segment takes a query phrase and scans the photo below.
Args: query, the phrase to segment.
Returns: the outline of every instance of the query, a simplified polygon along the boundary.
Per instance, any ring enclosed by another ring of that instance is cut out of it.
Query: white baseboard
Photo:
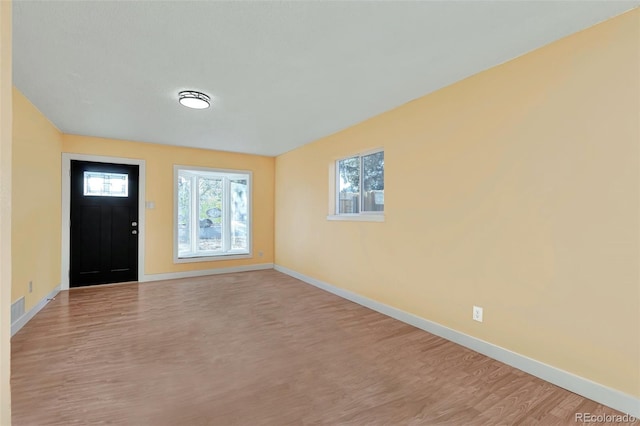
[[[274,269],[290,276],[351,301],[421,329],[473,350],[575,393],[640,419],[640,399],[533,359],[428,320],[341,288],[332,285],[281,266],[275,264]]]
[[[266,263],[264,264],[250,265],[244,266],[224,268],[204,270],[189,271],[173,273],[143,275],[143,282],[174,279],[212,275],[240,272],[273,269],[273,263]],[[13,336],[47,304],[49,300],[55,297],[61,290],[60,284],[50,292],[46,297],[41,300],[30,310],[18,318],[15,322],[11,324],[11,336]]]
[[[273,269],[274,265],[273,263],[266,263],[262,264],[250,265],[243,266],[213,269],[188,271],[171,273],[155,274],[147,274],[143,276],[142,282],[176,279],[194,277],[241,272],[254,271],[260,270]]]
[[[46,296],[42,299],[32,308],[21,316],[16,321],[11,324],[11,336],[13,336],[30,320],[52,299],[59,293],[61,289],[61,285],[59,284]]]

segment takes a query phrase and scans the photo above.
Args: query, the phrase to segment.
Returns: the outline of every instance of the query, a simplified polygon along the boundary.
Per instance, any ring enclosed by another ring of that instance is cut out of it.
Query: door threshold
[[[77,290],[92,288],[110,287],[124,285],[138,284],[141,282],[137,281],[129,281],[125,282],[111,283],[89,285],[76,287],[70,287],[69,289],[70,291]]]

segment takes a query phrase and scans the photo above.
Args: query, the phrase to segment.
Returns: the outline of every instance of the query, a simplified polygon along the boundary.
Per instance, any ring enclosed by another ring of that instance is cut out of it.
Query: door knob
[[[135,226],[133,227],[137,226],[137,221],[136,223],[135,221],[131,223],[131,226]]]
[[[132,230],[131,233],[135,235],[136,233],[137,235],[137,230]]]

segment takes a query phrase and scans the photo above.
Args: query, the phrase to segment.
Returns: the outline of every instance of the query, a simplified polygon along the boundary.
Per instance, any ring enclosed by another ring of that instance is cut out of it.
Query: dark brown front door
[[[138,271],[138,165],[130,165],[77,161],[71,161],[71,192],[70,287],[130,281],[137,281]]]

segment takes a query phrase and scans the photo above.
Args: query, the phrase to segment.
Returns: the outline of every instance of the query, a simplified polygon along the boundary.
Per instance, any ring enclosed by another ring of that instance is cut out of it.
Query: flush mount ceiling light
[[[180,91],[179,94],[179,101],[183,106],[194,109],[207,109],[210,105],[210,97],[203,93],[195,91]]]

